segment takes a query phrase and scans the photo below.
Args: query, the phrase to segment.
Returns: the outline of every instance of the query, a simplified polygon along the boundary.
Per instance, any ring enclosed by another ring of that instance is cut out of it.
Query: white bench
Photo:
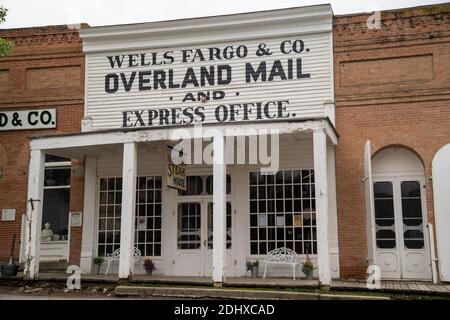
[[[106,270],[105,275],[107,275],[109,271],[111,263],[114,261],[119,261],[120,259],[120,249],[121,248],[117,249],[112,253],[106,255],[105,259],[107,262],[107,266]],[[141,254],[140,250],[139,249],[135,247],[134,250],[133,256],[134,258],[134,263],[138,262],[140,260]]]
[[[266,277],[267,268],[269,264],[280,264],[291,265],[293,269],[293,278],[295,281],[296,275],[296,270],[299,264],[299,260],[297,254],[293,250],[283,247],[281,247],[270,251],[267,255],[267,257],[265,260],[265,267],[263,279]]]

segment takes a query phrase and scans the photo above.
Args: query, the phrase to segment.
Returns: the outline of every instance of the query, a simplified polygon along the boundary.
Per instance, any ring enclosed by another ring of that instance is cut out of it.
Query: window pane
[[[46,168],[45,170],[45,174],[44,187],[63,186],[70,186],[71,170],[70,168],[65,167],[63,168]]]
[[[422,216],[422,209],[421,200],[420,198],[416,199],[410,199],[412,198],[407,199],[403,198],[405,199],[402,199],[402,204],[403,214],[404,218],[421,218]]]
[[[401,190],[402,198],[409,197],[419,197],[420,199],[420,185],[418,181],[405,181],[401,183]]]
[[[374,183],[374,198],[392,198],[393,196],[393,190],[392,183],[390,182],[378,182]]]
[[[187,191],[178,191],[179,195],[198,195],[202,194],[203,190],[203,182],[202,177],[198,176],[188,176],[187,179],[186,183],[187,183],[186,187]]]
[[[46,222],[50,224],[50,229],[54,235],[59,235],[59,239],[61,240],[61,236],[68,236],[68,220],[69,214],[70,192],[70,188],[64,188],[62,189],[44,189],[44,196],[42,218],[42,229],[44,229]],[[50,237],[52,233],[48,232],[47,233]]]
[[[214,194],[213,193],[213,176],[211,175],[206,178],[206,193],[210,195]],[[231,177],[230,175],[226,175],[226,192],[227,194],[231,194]]]
[[[394,217],[394,206],[393,199],[375,199],[375,218],[390,218]]]
[[[208,249],[213,249],[213,204],[211,201],[208,205],[207,226],[208,226],[207,233],[207,241]],[[232,227],[231,220],[232,214],[231,203],[227,201],[226,208],[226,240],[227,238],[226,247],[227,249],[231,248],[231,225]]]
[[[45,156],[45,162],[69,162],[72,160],[70,159],[53,155],[47,154]]]
[[[374,199],[375,213],[376,235],[376,243],[378,248],[383,249],[388,249],[395,248],[395,227],[394,210],[393,187],[391,182],[376,182],[374,185]]]
[[[402,181],[401,186],[402,206],[404,245],[406,249],[421,249],[424,245],[424,240],[422,214],[422,202],[419,181]]]
[[[177,235],[177,245],[179,249],[196,249],[200,248],[201,242],[201,236],[200,238],[201,230],[201,225],[200,221],[201,217],[201,207],[199,203],[182,203],[178,205],[178,212]]]

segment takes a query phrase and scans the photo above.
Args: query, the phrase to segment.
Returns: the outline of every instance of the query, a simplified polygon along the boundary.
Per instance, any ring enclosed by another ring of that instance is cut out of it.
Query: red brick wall
[[[57,116],[57,129],[13,131],[0,131],[0,166],[4,171],[4,178],[0,180],[0,210],[6,208],[16,208],[16,219],[12,222],[0,221],[0,264],[7,258],[9,254],[12,235],[16,234],[19,240],[21,229],[21,217],[26,211],[26,201],[29,148],[29,136],[49,135],[66,132],[79,132],[83,115],[84,79],[84,59],[78,29],[70,29],[66,26],[53,26],[49,27],[0,30],[0,36],[13,41],[15,45],[11,55],[0,59],[0,110],[12,110],[50,108],[56,108]],[[83,164],[75,163],[71,170],[79,172],[72,179],[72,183],[70,207],[70,211],[82,211],[83,171],[76,168]],[[81,228],[72,228],[71,260],[78,263],[79,259],[81,236]],[[15,258],[18,259],[19,251],[19,246],[16,242]]]
[[[367,15],[335,16],[334,27],[334,53],[336,116],[336,126],[340,135],[336,161],[337,199],[341,276],[345,278],[364,278],[367,265],[367,249],[364,190],[362,181],[364,177],[364,166],[363,153],[366,140],[371,140],[373,153],[383,148],[394,145],[404,146],[414,151],[424,162],[426,177],[430,177],[432,160],[437,151],[450,140],[450,4],[382,12],[381,17],[382,21],[380,30],[371,30],[366,27]],[[427,179],[426,186],[428,217],[430,222],[434,222],[432,190],[431,180]]]

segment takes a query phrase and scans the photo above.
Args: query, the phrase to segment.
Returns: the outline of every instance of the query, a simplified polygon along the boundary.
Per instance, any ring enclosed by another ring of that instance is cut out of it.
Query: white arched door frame
[[[434,204],[435,222],[436,234],[440,279],[443,281],[450,281],[450,143],[440,149],[436,154],[433,160],[432,165],[433,192]]]
[[[392,196],[394,215],[395,248],[381,248],[376,245],[375,252],[375,260],[377,265],[381,267],[382,278],[389,279],[410,279],[431,280],[431,272],[430,245],[427,229],[428,220],[426,202],[425,177],[424,168],[420,159],[412,152],[403,148],[392,147],[384,150],[376,154],[372,159],[373,169],[373,183],[384,182],[391,184],[393,193]],[[404,237],[404,233],[407,227],[404,224],[403,216],[404,212],[401,190],[402,182],[415,181],[419,182],[422,217],[422,230],[424,243],[423,248],[417,249],[408,248],[405,244]]]

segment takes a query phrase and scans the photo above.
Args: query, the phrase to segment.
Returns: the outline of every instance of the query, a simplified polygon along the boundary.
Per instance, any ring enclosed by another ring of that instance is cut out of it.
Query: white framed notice
[[[137,226],[137,230],[140,231],[145,231],[146,229],[146,218],[144,217],[138,217]]]
[[[259,217],[259,221],[258,224],[260,227],[264,227],[267,226],[267,214],[261,214],[257,217]]]
[[[2,209],[2,221],[15,221],[16,209]]]
[[[70,217],[71,215],[70,221],[70,225],[74,227],[78,227],[82,226],[82,212],[70,212]]]
[[[285,219],[284,215],[277,215],[276,218],[276,226],[284,226],[285,224]]]

